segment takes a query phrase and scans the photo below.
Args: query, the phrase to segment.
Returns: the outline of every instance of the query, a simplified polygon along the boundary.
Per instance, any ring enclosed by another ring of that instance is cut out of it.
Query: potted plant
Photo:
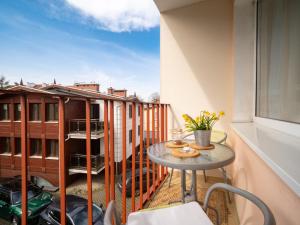
[[[187,131],[192,132],[194,132],[195,140],[196,144],[200,146],[206,147],[210,145],[211,133],[212,128],[217,121],[223,116],[224,116],[224,112],[222,111],[218,113],[218,115],[215,113],[211,113],[207,111],[201,111],[199,116],[195,118],[195,119],[190,116],[187,114],[183,114],[183,117],[185,121],[185,126]]]

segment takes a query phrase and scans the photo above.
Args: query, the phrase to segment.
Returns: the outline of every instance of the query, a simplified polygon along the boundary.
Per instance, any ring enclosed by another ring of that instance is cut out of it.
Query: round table
[[[186,199],[186,185],[185,170],[192,170],[192,187],[191,196],[192,200],[197,201],[197,181],[196,170],[208,170],[222,168],[227,165],[233,162],[235,158],[235,152],[225,145],[213,143],[216,148],[209,150],[200,150],[200,155],[196,157],[188,158],[180,158],[173,156],[171,152],[173,148],[166,147],[166,142],[160,142],[162,143],[155,144],[149,147],[148,155],[150,160],[158,164],[172,168],[182,170],[181,177],[182,199],[185,203]]]

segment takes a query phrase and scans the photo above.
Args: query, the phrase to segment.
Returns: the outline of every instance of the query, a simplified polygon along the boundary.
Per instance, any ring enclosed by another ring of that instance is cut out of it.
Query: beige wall
[[[202,110],[206,110],[217,111],[224,110],[226,114],[224,119],[218,124],[223,128],[227,129],[231,119],[232,110],[233,76],[232,60],[233,24],[233,2],[230,0],[211,0],[201,2],[182,8],[166,12],[161,14],[161,101],[170,103],[174,114],[173,120],[169,121],[170,127],[168,128],[183,126],[183,120],[181,116],[184,112],[196,116]]]
[[[231,175],[233,179],[233,185],[246,190],[254,194],[263,200],[270,208],[274,215],[278,225],[294,225],[299,224],[300,219],[300,215],[299,211],[300,207],[300,199],[273,171],[270,167],[266,165],[246,143],[232,130],[230,130],[229,137],[229,144],[234,150],[236,154],[236,158],[230,169]],[[263,219],[261,214],[255,206],[241,198],[236,198],[236,204],[241,225],[258,225],[262,224]]]

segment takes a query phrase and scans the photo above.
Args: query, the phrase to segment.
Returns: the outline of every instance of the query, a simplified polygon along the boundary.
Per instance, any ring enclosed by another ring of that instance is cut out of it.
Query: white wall
[[[114,146],[115,158],[115,162],[121,162],[123,157],[122,150],[122,112],[121,107],[122,103],[120,102],[115,101],[114,104]],[[126,156],[127,158],[131,156],[132,154],[132,145],[129,141],[129,132],[132,128],[132,120],[129,116],[129,105],[132,103],[127,103],[126,106]],[[139,134],[137,133],[138,131],[139,120],[140,118],[138,115],[138,107],[136,104],[136,145],[137,147],[140,143]],[[100,107],[100,119],[104,121],[103,113],[104,115],[104,105],[103,101],[99,101]],[[102,138],[101,141],[101,153],[104,154],[104,138]]]

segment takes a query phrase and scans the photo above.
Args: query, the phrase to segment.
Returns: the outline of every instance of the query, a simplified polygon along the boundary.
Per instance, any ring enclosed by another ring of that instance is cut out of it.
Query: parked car
[[[128,170],[126,174],[126,197],[131,197],[132,193],[132,171],[130,170]],[[140,193],[140,173],[140,169],[136,169],[135,180],[135,185],[136,195],[137,197]],[[144,194],[147,190],[147,168],[144,167],[143,170],[143,192]],[[120,175],[117,182],[117,186],[120,192],[122,192],[122,175]],[[152,170],[150,168],[149,172],[150,176],[150,186],[152,183],[153,178],[152,174]]]
[[[85,199],[78,196],[72,195],[66,195],[66,225],[88,225],[88,201]],[[39,225],[60,225],[60,201],[61,200],[57,199],[44,210],[40,215]],[[93,204],[93,225],[104,225],[104,211],[101,206],[97,206],[96,204]]]
[[[21,224],[21,219],[22,211],[21,207],[22,203],[21,192],[21,178],[8,178],[0,180],[0,216],[1,218],[10,222],[14,225],[18,225]],[[44,210],[53,200],[53,196],[49,193],[42,190],[44,189],[37,186],[30,182],[29,181],[27,186],[28,192],[28,222],[31,224],[37,224],[39,217],[40,212]]]

